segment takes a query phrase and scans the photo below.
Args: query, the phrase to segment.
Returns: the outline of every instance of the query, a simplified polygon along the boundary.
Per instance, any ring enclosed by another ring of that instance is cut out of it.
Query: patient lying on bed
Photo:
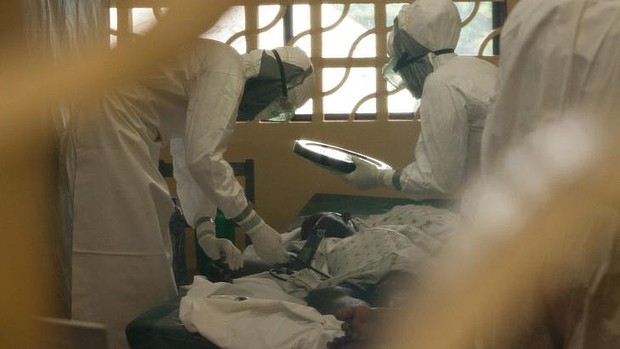
[[[345,215],[323,212],[306,218],[300,227],[286,238],[296,237],[299,241],[291,241],[289,248],[300,256],[304,246],[315,234],[321,234],[321,239],[308,263],[293,263],[279,267],[272,267],[270,271],[234,279],[232,283],[217,283],[196,279],[189,293],[181,302],[181,320],[191,332],[200,332],[203,336],[222,347],[285,348],[304,343],[300,348],[324,348],[327,343],[343,336],[340,321],[329,315],[356,305],[387,307],[398,305],[407,294],[417,275],[427,268],[441,248],[451,228],[455,215],[449,211],[425,206],[409,207],[403,206],[381,215],[350,219]],[[254,335],[236,332],[228,327],[214,326],[214,318],[218,323],[234,321],[240,325],[235,328],[251,328]],[[274,331],[273,322],[277,320],[278,326],[291,325],[290,329]],[[266,321],[266,316],[274,320]]]
[[[289,275],[282,275],[285,280],[279,283],[286,292],[304,300],[312,290],[333,286],[344,286],[366,301],[374,288],[388,273],[395,271],[415,275],[426,269],[443,245],[456,220],[456,215],[449,211],[432,207],[415,205],[397,206],[387,213],[363,218],[354,218],[348,221],[340,216],[340,221],[330,213],[319,213],[308,218],[302,225],[302,231],[307,222],[313,223],[310,233],[323,232],[324,237],[316,249],[309,268],[301,269]],[[304,245],[305,241],[291,243],[293,249]],[[323,221],[330,222],[329,226],[323,226]]]
[[[409,268],[401,268],[399,258],[392,259],[395,263],[386,263],[390,258],[388,252],[374,270],[378,279],[376,283],[350,283],[351,280],[361,280],[353,278],[335,286],[323,286],[311,290],[306,298],[307,304],[313,307],[323,314],[331,314],[343,322],[344,335],[332,339],[328,344],[328,348],[335,349],[345,348],[352,349],[366,345],[380,319],[390,318],[390,308],[401,306],[410,297],[416,286],[416,275],[424,271],[432,261],[434,256],[442,246],[453,227],[455,217],[445,211],[424,207],[398,207],[387,214],[356,222],[370,234],[379,233],[373,244],[365,246],[370,250],[353,253],[353,263],[358,263],[354,256],[365,255],[368,261],[372,259],[373,252],[382,253],[381,245],[389,245],[383,240],[400,241],[398,236],[387,234],[388,231],[396,231],[404,235],[412,244],[407,248],[404,241],[399,244],[391,245],[403,259],[409,262]],[[382,226],[381,223],[408,223],[404,226],[392,225]],[[371,273],[372,266],[366,271]],[[399,250],[399,245],[404,247]]]
[[[270,275],[285,292],[298,298],[304,300],[312,290],[335,286],[343,286],[352,292],[352,296],[369,302],[376,285],[390,272],[399,271],[412,276],[427,268],[443,245],[456,222],[456,215],[450,211],[429,206],[413,205],[398,206],[383,214],[352,218],[347,215],[333,212],[318,212],[304,219],[300,227],[282,236],[289,244],[289,249],[294,257],[288,265],[276,267],[264,265],[263,270],[270,270]],[[250,245],[244,253],[246,260],[252,260],[252,249]]]

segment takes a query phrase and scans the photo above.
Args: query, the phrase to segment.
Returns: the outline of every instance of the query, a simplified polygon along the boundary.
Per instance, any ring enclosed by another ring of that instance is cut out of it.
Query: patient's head
[[[324,230],[324,237],[331,237],[344,238],[353,235],[356,231],[350,217],[347,213],[342,214],[334,212],[318,212],[308,217],[302,222],[301,231],[301,239],[305,241],[310,233],[319,229]]]

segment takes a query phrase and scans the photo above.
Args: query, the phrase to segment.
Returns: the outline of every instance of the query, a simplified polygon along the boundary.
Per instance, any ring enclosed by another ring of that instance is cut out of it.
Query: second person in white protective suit
[[[395,20],[393,29],[390,33],[388,45],[390,60],[383,70],[384,77],[396,87],[406,87],[414,97],[421,99],[420,110],[421,131],[415,149],[415,161],[400,170],[380,170],[362,161],[356,161],[357,170],[341,177],[358,189],[368,189],[378,187],[394,188],[412,199],[424,199],[458,195],[466,183],[478,170],[481,138],[487,112],[493,97],[497,70],[496,66],[478,58],[457,56],[454,52],[460,35],[461,22],[458,10],[451,0],[417,0],[409,4],[403,5]]]
[[[285,262],[288,257],[279,234],[258,216],[223,156],[238,116],[244,119],[284,120],[292,117],[295,109],[307,101],[313,86],[312,65],[307,55],[296,47],[283,47],[272,50],[257,50],[241,55],[228,45],[209,40],[199,40],[158,72],[144,77],[137,83],[121,87],[93,99],[80,118],[72,119],[68,169],[72,199],[72,256],[70,282],[72,314],[73,319],[106,324],[111,349],[126,348],[125,326],[143,312],[175,296],[177,292],[172,271],[172,257],[168,227],[172,211],[172,202],[165,180],[159,172],[157,162],[161,146],[170,140],[179,195],[187,220],[196,230],[200,245],[211,259],[225,258],[233,270],[243,265],[240,252],[229,240],[216,238],[212,219],[219,207],[226,217],[236,219],[251,239],[259,257],[268,262]]]

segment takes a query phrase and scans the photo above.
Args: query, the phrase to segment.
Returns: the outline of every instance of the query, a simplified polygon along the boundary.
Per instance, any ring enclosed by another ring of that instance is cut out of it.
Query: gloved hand
[[[366,161],[354,157],[352,160],[355,164],[356,168],[353,172],[345,174],[340,174],[341,178],[358,189],[363,190],[379,187],[393,187],[392,182],[392,177],[395,171],[393,170],[383,170]]]
[[[263,221],[253,209],[250,214],[239,223],[251,240],[258,257],[269,263],[286,263],[289,259],[289,255],[284,246],[281,235],[275,230]]]
[[[208,257],[215,261],[223,258],[231,270],[237,270],[243,266],[243,261],[240,250],[229,240],[221,238],[217,238],[215,235],[215,225],[211,222],[205,222],[196,227],[197,238],[200,246]]]

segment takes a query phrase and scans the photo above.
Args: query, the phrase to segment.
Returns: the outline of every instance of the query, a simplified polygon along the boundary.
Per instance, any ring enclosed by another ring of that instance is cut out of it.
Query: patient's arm
[[[389,318],[390,314],[395,309],[383,308],[374,308],[364,305],[357,305],[352,307],[342,308],[335,313],[335,317],[343,322],[342,328],[345,333],[344,336],[336,338],[326,346],[330,349],[356,349],[381,348],[375,341],[378,337],[382,322],[386,323],[383,319]]]
[[[345,333],[343,337],[335,338],[332,342],[328,343],[328,348],[333,349],[355,349],[378,348],[383,347],[375,342],[380,338],[381,325],[389,322],[390,319],[398,309],[409,297],[413,286],[415,282],[415,276],[411,273],[400,271],[392,271],[385,275],[377,284],[372,292],[371,300],[372,304],[379,307],[371,308],[368,304],[364,305],[356,305],[348,307],[342,307],[332,314],[343,322],[342,328]]]
[[[363,305],[364,306],[369,306],[366,302],[353,296],[351,291],[345,287],[337,286],[331,286],[327,287],[311,290],[306,298],[307,305],[315,308],[322,314],[328,314],[335,315],[340,309]]]
[[[341,309],[335,314],[336,318],[344,322],[342,328],[345,333],[345,337],[347,337],[354,341],[366,341],[372,337],[372,333],[376,330],[377,325],[378,309],[363,305],[361,306],[355,306]]]
[[[344,336],[336,338],[327,344],[329,349],[370,349],[381,322],[380,318],[389,313],[389,308],[371,308],[367,302],[353,296],[350,289],[340,286],[332,286],[323,288],[312,290],[309,294],[306,299],[308,305],[313,307],[323,314],[331,314],[343,322],[342,328],[345,333]]]

